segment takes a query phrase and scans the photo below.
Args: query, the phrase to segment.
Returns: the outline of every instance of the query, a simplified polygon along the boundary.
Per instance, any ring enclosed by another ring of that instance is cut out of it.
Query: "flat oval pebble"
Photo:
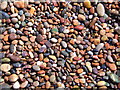
[[[61,45],[65,48],[67,48],[67,43],[65,41],[61,41]]]
[[[28,38],[25,36],[21,36],[21,39],[24,41],[28,41]]]
[[[50,82],[55,82],[56,80],[56,79],[55,75],[51,75],[50,78]]]
[[[9,76],[8,79],[10,82],[14,82],[18,80],[18,76],[15,74],[13,74]]]
[[[39,71],[40,69],[41,68],[37,65],[34,65],[33,68],[35,71]]]
[[[6,72],[8,72],[11,68],[10,64],[2,64],[0,67],[1,71]]]
[[[99,81],[98,83],[97,81],[97,86],[105,86],[106,84],[106,82],[104,81]]]
[[[83,30],[84,28],[84,26],[80,25],[73,27],[77,30]]]
[[[96,10],[97,8],[97,12],[99,16],[104,16],[105,12],[105,8],[104,8],[103,4],[100,3],[98,4]]]

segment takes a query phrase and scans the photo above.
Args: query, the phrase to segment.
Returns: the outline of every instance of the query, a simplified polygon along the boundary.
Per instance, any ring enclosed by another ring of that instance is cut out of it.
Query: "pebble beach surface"
[[[100,90],[113,88],[118,90],[120,87],[120,3],[116,0],[104,0],[104,2],[98,2],[98,0],[95,0],[95,3],[88,0],[83,0],[83,2],[70,2],[63,0],[59,2],[55,0],[50,1],[42,2],[42,0],[18,0],[20,1],[12,0],[1,0],[0,7],[0,63],[0,89],[6,88],[15,89],[37,89],[35,88],[44,89],[53,89],[64,88],[69,89],[73,88],[86,89],[100,89]]]

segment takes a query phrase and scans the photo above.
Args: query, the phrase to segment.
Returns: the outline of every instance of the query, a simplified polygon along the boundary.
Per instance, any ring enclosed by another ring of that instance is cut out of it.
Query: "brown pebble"
[[[114,64],[116,63],[110,63],[106,62],[106,64],[112,71],[116,71],[117,69],[116,65]]]
[[[10,75],[8,79],[9,79],[10,82],[14,82],[18,80],[18,76],[15,74],[11,74],[13,75]]]
[[[35,42],[36,36],[31,36],[30,39],[31,42]]]
[[[83,21],[87,20],[86,19],[84,15],[80,14],[78,16],[78,20]]]
[[[14,4],[17,8],[24,8],[25,6],[25,2],[21,1],[15,1]]]
[[[28,38],[25,36],[21,36],[21,39],[24,41],[28,41]]]
[[[17,62],[21,60],[22,59],[18,56],[12,55],[9,57],[13,60],[11,61]]]
[[[8,40],[9,35],[5,35],[3,40],[5,41],[9,41]]]

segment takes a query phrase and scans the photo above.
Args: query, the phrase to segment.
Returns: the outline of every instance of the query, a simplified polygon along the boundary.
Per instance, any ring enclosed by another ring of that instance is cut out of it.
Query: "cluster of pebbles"
[[[0,72],[0,89],[5,88],[11,88],[15,89],[24,88],[28,88],[32,89],[39,88],[45,89],[54,88],[52,89],[61,88],[66,88],[95,89],[103,89],[116,88],[116,89],[120,88],[120,2],[115,1],[111,0],[108,0],[108,2],[96,2],[99,0],[95,0],[95,3],[88,0],[84,0],[84,2],[69,2],[62,0],[60,2],[56,2],[55,0],[43,2],[38,0],[32,1],[34,0],[18,0],[20,1],[12,0],[1,0],[0,7],[0,61],[1,63],[0,67],[1,71]]]

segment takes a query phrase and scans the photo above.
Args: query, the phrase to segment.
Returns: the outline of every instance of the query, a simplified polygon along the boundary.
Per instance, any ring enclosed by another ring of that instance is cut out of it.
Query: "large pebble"
[[[92,6],[91,7],[91,2],[88,0],[84,0],[84,6],[87,8],[91,8]]]
[[[114,82],[116,83],[120,83],[120,81],[119,77],[115,74],[111,73],[110,75],[110,79]]]
[[[24,8],[25,6],[25,2],[21,1],[15,1],[14,4],[17,8]]]
[[[56,79],[55,75],[51,75],[50,78],[50,82],[55,82],[56,80]]]
[[[46,89],[49,89],[51,85],[51,84],[48,80],[46,83]]]
[[[6,72],[8,72],[11,68],[10,64],[2,64],[0,67],[1,71]]]
[[[10,82],[14,82],[18,80],[18,76],[15,74],[13,74],[9,76],[8,79]]]
[[[21,60],[21,58],[19,56],[13,55],[9,57],[11,58],[10,59],[15,62],[17,62]]]
[[[2,10],[6,9],[8,4],[7,1],[3,1],[0,6],[1,10]]]
[[[103,4],[99,3],[97,6],[97,12],[99,16],[104,16],[105,12],[105,8],[104,8]]]
[[[106,84],[106,82],[104,81],[99,81],[98,83],[97,81],[97,86],[105,86]]]
[[[10,62],[10,59],[8,58],[4,58],[3,57],[2,62]]]
[[[5,57],[5,53],[0,53],[0,59],[4,58]]]
[[[20,88],[20,84],[17,80],[13,85],[14,90],[15,89],[19,89]]]
[[[17,39],[17,35],[13,33],[12,32],[9,36],[10,41],[11,40],[13,40]]]
[[[9,19],[10,17],[6,12],[0,11],[0,19]]]
[[[28,81],[23,82],[20,86],[21,88],[25,88],[28,84]]]

